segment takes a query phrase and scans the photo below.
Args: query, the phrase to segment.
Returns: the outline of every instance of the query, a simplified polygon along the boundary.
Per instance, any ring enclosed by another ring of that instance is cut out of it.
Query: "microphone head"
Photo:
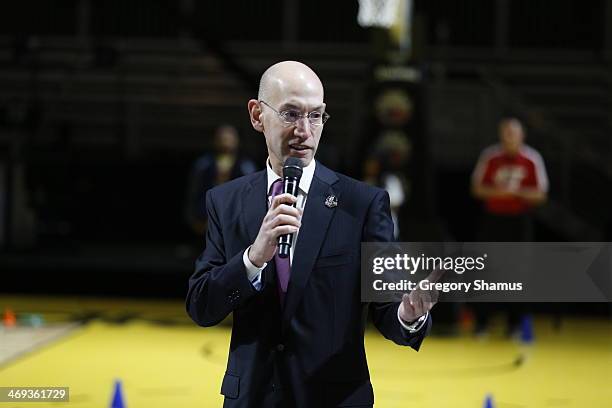
[[[295,157],[290,157],[286,159],[286,160],[283,166],[283,177],[293,178],[297,178],[297,179],[301,178],[303,170],[302,169],[303,165],[301,160]]]

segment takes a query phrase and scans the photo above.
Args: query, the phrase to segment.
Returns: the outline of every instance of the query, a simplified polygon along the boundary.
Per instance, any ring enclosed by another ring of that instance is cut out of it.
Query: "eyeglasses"
[[[275,109],[266,102],[260,99],[259,102],[264,104],[274,111],[285,124],[290,125],[295,125],[299,120],[303,118],[307,118],[310,124],[314,126],[320,126],[324,124],[330,117],[330,115],[324,112],[312,111],[306,114],[302,114],[299,110],[294,109],[290,109],[284,110],[280,112]]]

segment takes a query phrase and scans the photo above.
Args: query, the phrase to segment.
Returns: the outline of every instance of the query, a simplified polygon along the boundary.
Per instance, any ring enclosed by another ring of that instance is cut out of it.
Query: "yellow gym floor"
[[[220,383],[225,367],[230,331],[228,327],[202,328],[192,325],[185,315],[181,301],[145,301],[39,297],[0,296],[0,311],[10,307],[19,317],[29,313],[42,313],[46,324],[40,329],[25,328],[0,328],[0,386],[70,386],[70,403],[0,403],[0,407],[110,407],[114,381],[121,379],[126,407],[221,407],[223,398],[219,395]],[[367,331],[366,343],[377,408],[408,407],[433,407],[481,408],[487,394],[491,394],[496,408],[545,407],[612,407],[612,325],[609,320],[575,319],[565,320],[560,331],[553,330],[551,319],[544,316],[535,320],[535,343],[528,347],[496,335],[495,330],[487,339],[476,339],[468,335],[450,338],[428,337],[419,353],[392,344],[374,330]],[[29,331],[35,331],[64,329],[45,342],[34,342],[30,350],[16,356],[11,354],[10,339]],[[88,323],[72,327],[64,324],[75,317],[86,318]]]

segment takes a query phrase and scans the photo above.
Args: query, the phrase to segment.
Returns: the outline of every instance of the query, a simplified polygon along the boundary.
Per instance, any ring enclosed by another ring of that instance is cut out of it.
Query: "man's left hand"
[[[437,302],[438,296],[438,292],[435,290],[425,291],[417,288],[408,294],[404,294],[399,308],[399,315],[401,319],[408,323],[413,322],[431,310]]]

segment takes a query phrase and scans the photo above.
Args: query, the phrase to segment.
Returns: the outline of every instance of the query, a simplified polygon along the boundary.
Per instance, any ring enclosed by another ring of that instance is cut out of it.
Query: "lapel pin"
[[[336,196],[334,195],[329,195],[325,200],[325,206],[329,208],[332,208],[337,207],[338,203],[338,200]]]

